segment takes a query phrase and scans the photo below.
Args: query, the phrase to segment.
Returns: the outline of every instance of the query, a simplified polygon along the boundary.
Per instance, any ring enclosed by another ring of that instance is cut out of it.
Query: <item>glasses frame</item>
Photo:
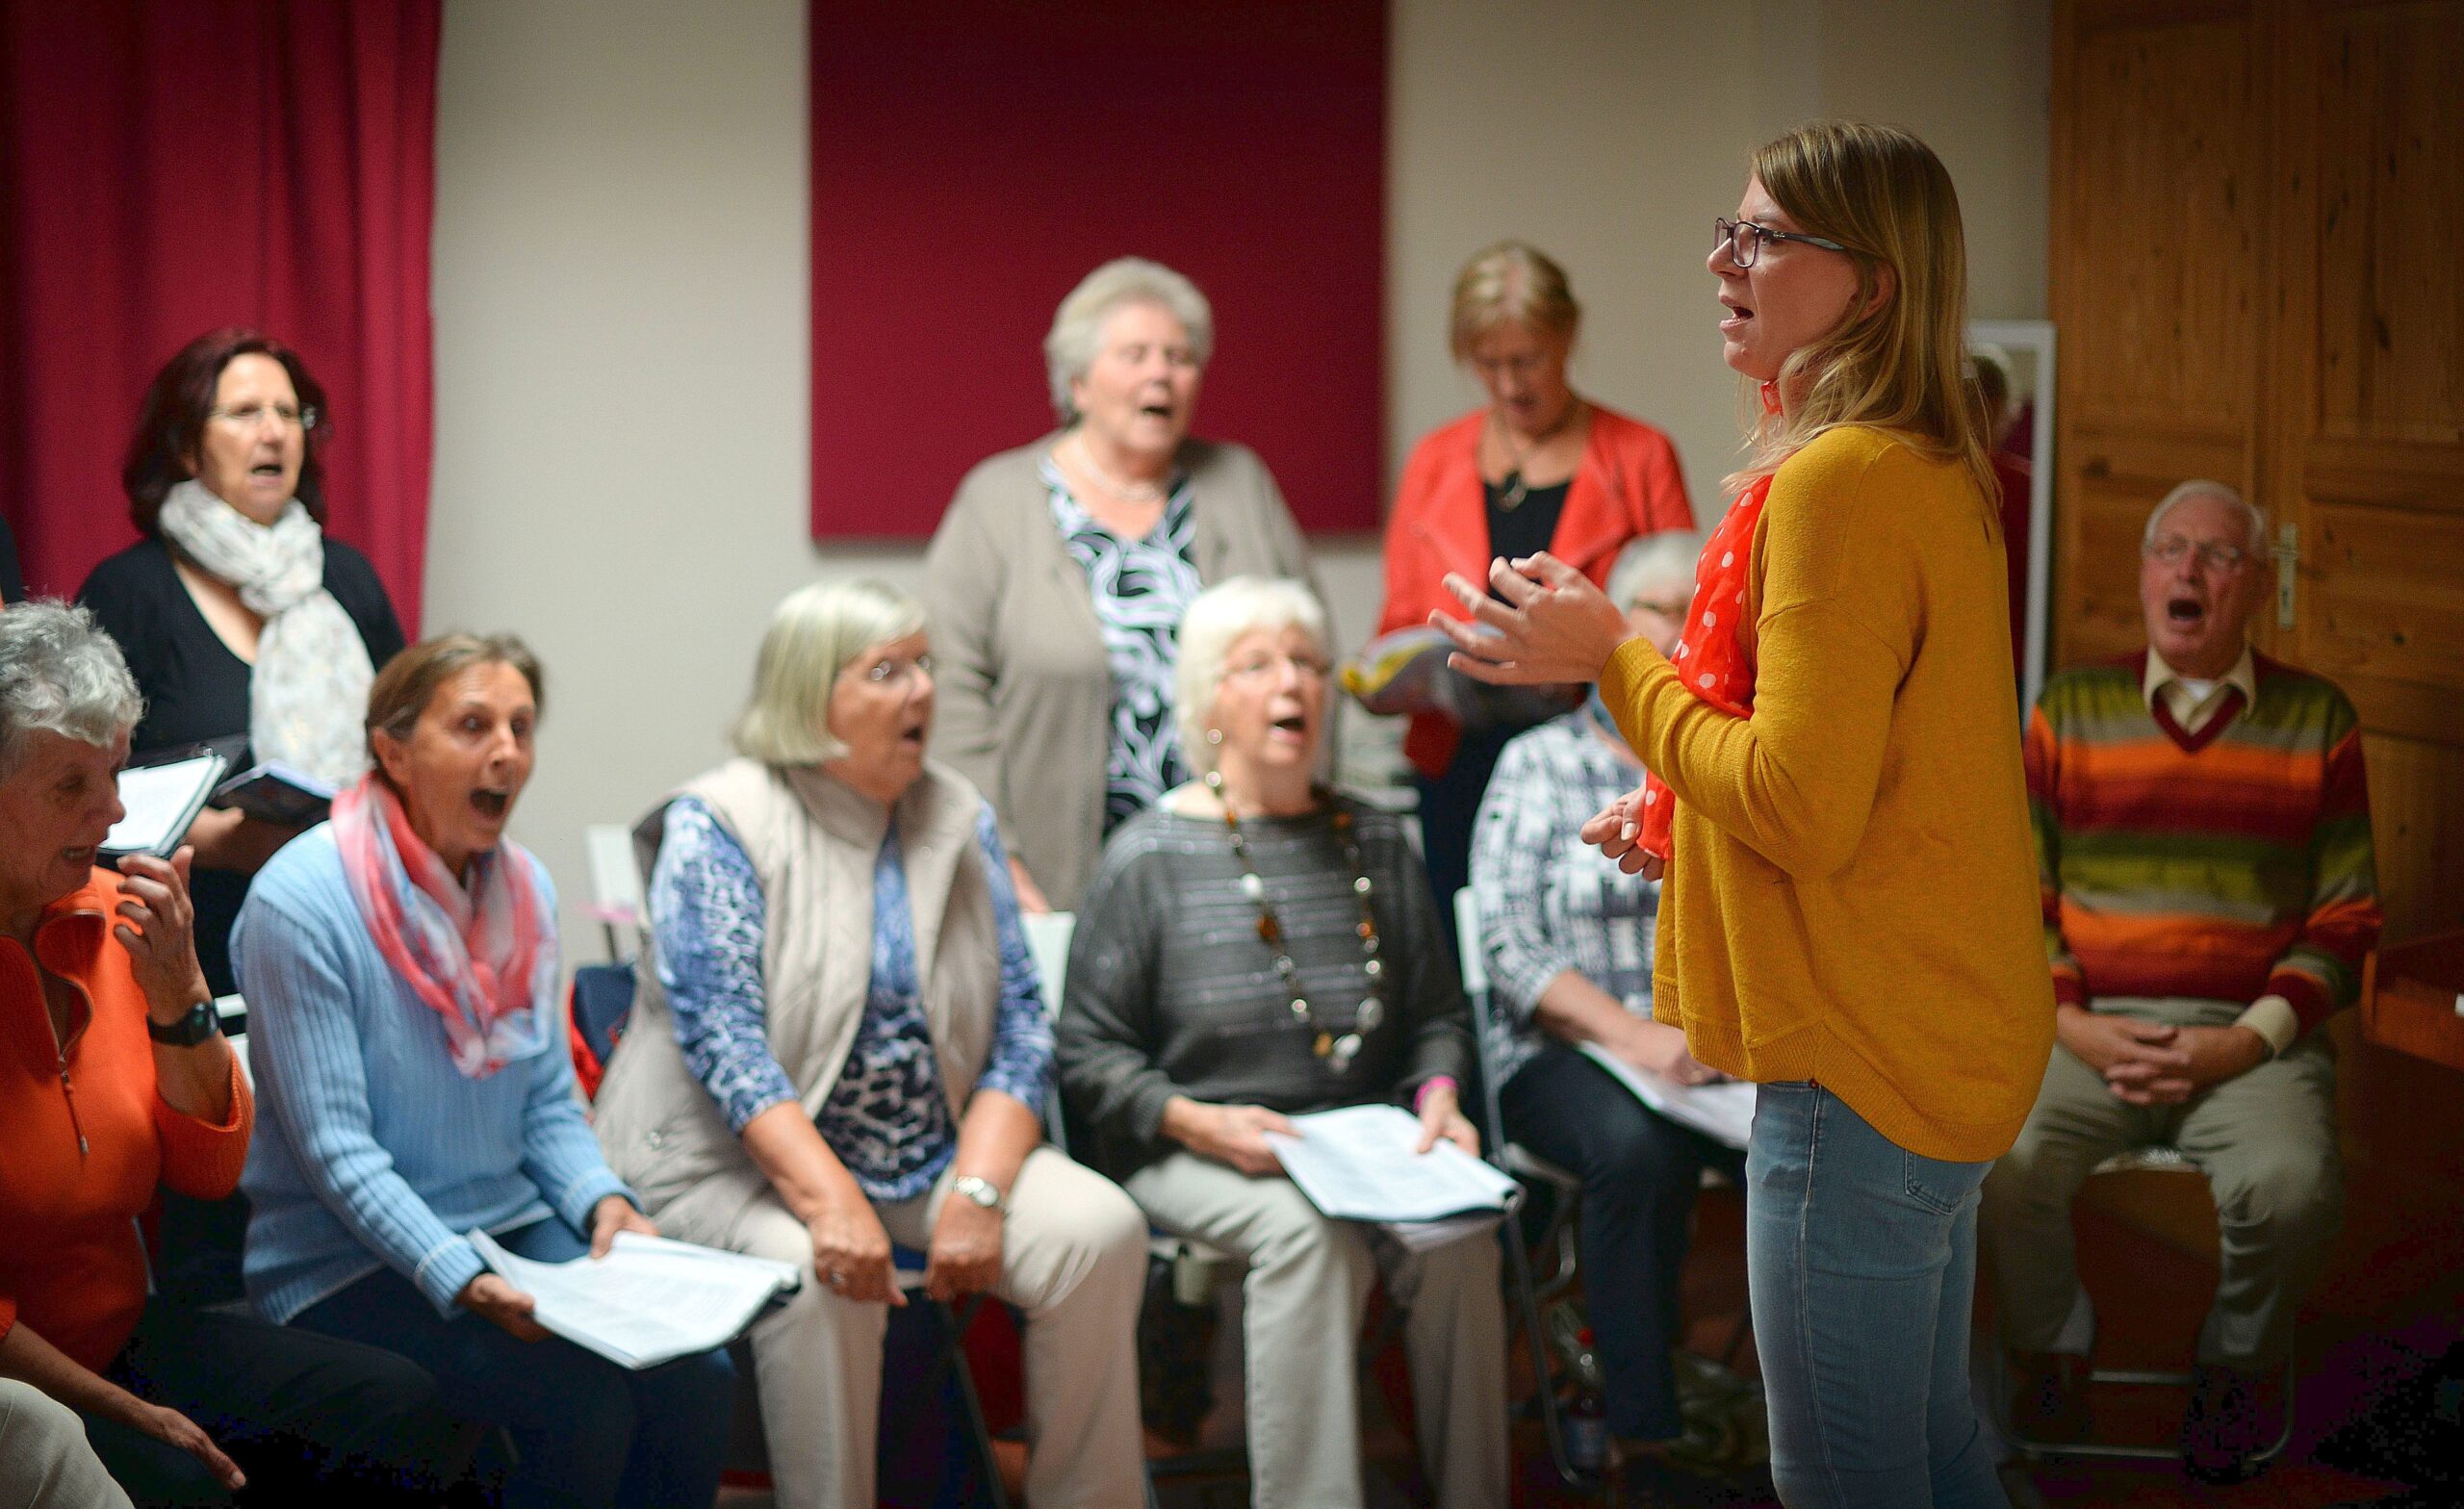
[[[2143,555],[2165,566],[2175,567],[2194,556],[2203,568],[2219,575],[2232,575],[2249,564],[2255,556],[2245,547],[2222,543],[2194,541],[2185,536],[2168,533],[2148,541],[2143,548]]]
[[[1758,259],[1762,243],[1766,241],[1795,242],[1848,255],[1858,255],[1849,246],[1830,239],[1807,234],[1777,231],[1749,220],[1731,221],[1723,217],[1715,217],[1715,253],[1723,244],[1729,250],[1732,263],[1741,269],[1750,269]],[[1749,249],[1741,250],[1735,234],[1740,230],[1751,230],[1755,236],[1743,244]]]
[[[218,421],[241,427],[254,428],[264,425],[268,416],[271,416],[279,427],[286,430],[295,428],[304,434],[316,431],[323,419],[320,410],[313,405],[301,407],[287,417],[279,405],[253,404],[244,411],[217,407],[207,410],[207,421]],[[243,417],[247,412],[253,417]]]

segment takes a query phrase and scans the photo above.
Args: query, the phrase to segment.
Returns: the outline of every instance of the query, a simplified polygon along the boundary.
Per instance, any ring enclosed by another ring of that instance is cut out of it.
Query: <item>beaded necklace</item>
[[[1345,865],[1353,874],[1352,888],[1360,908],[1358,934],[1371,991],[1358,1004],[1353,1031],[1339,1035],[1318,1021],[1315,1008],[1306,997],[1296,965],[1290,955],[1283,927],[1250,854],[1236,812],[1225,795],[1220,771],[1210,771],[1205,782],[1221,803],[1231,849],[1242,867],[1241,889],[1259,908],[1258,935],[1274,954],[1276,966],[1288,995],[1291,1013],[1304,1029],[1313,1029],[1311,1051],[1339,1074],[1346,1073],[1368,1035],[1377,1029],[1385,1015],[1382,1000],[1384,966],[1378,956],[1380,943],[1371,901],[1373,886],[1363,862],[1351,812],[1333,803],[1329,792],[1317,793],[1328,806],[1330,823],[1345,849]]]

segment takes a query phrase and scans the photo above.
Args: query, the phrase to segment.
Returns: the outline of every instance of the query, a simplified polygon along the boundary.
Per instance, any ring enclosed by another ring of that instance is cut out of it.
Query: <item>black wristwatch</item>
[[[178,1020],[167,1026],[147,1015],[147,1032],[154,1042],[185,1048],[198,1045],[220,1031],[219,1012],[211,999],[196,1003]]]

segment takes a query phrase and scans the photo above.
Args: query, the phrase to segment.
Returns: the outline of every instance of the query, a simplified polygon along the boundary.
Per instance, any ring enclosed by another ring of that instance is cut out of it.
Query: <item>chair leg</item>
[[[985,1480],[986,1496],[981,1501],[994,1509],[1009,1509],[999,1471],[999,1463],[964,1349],[964,1338],[985,1297],[977,1293],[956,1308],[936,1300],[936,1309],[944,1332],[943,1363],[952,1369],[960,1394],[965,1425]]]
[[[1508,1272],[1533,1368],[1544,1435],[1553,1467],[1566,1486],[1586,1487],[1590,1478],[1572,1465],[1569,1455],[1553,1361],[1527,1255],[1522,1241],[1516,1211],[1510,1210],[1498,1234],[1505,1248]]]

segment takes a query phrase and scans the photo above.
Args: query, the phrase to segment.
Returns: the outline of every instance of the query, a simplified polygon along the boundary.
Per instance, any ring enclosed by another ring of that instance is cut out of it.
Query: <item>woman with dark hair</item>
[[[403,647],[403,633],[372,566],[356,549],[325,537],[321,450],[327,429],[323,392],[294,350],[260,333],[231,327],[197,337],[171,359],[149,385],[121,475],[133,521],[144,539],[98,564],[78,594],[121,649],[146,703],[131,753],[229,739],[238,764],[274,759],[340,787],[367,768],[359,727],[373,671]],[[198,853],[193,880],[197,951],[216,993],[234,990],[227,937],[252,875],[295,831],[219,806],[200,813],[188,837]]]

